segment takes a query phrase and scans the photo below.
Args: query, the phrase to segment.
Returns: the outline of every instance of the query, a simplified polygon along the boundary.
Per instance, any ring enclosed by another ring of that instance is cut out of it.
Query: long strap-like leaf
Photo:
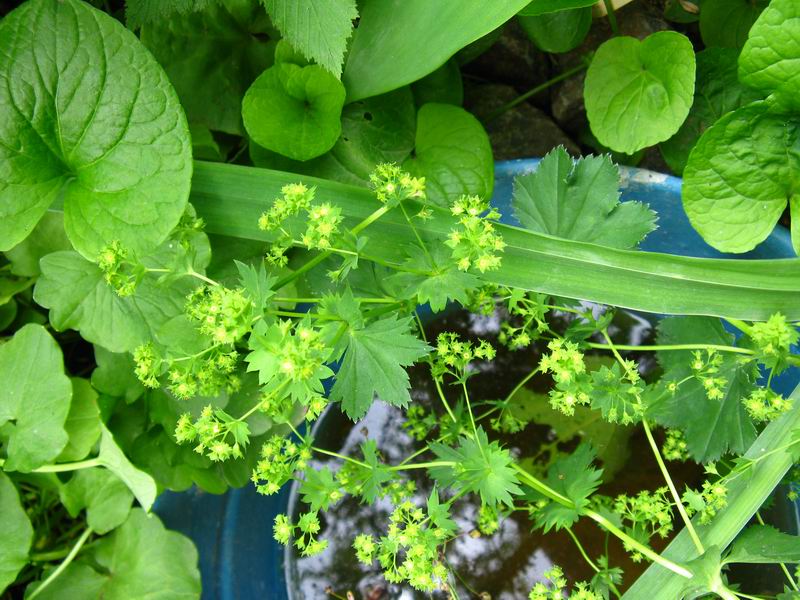
[[[507,245],[501,268],[481,276],[487,282],[654,313],[708,315],[750,320],[764,320],[774,312],[781,312],[791,320],[800,320],[800,259],[760,260],[699,259],[662,254],[620,250],[555,238],[502,224],[500,229]],[[317,198],[340,205],[350,227],[372,212],[378,205],[371,193],[364,189],[319,179],[257,168],[196,161],[190,200],[206,222],[210,233],[253,239],[268,239],[257,227],[258,216],[280,193],[281,185],[302,180],[317,187]],[[401,212],[393,211],[364,231],[369,240],[364,252],[394,265],[404,260],[403,247],[415,239]],[[446,211],[437,209],[432,219],[420,223],[417,228],[427,238],[444,237],[455,223]]]

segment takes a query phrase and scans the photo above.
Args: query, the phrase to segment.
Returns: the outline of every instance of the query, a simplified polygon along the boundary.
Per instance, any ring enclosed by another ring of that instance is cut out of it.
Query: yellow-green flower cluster
[[[197,288],[188,296],[185,311],[187,316],[192,320],[198,323],[200,332],[209,337],[216,344],[231,344],[238,340],[250,330],[252,317],[252,301],[242,288],[229,288],[219,285],[205,285]]]
[[[668,487],[661,487],[652,492],[647,490],[640,491],[636,496],[621,495],[616,498],[614,504],[614,511],[636,531],[643,532],[649,537],[656,535],[662,538],[666,537],[673,530],[673,524]]]
[[[689,458],[688,445],[684,435],[680,430],[674,429],[669,429],[666,433],[666,437],[661,450],[664,458],[671,461],[684,461]]]
[[[201,412],[199,418],[192,422],[191,414],[185,413],[179,418],[174,433],[176,440],[179,444],[188,443],[196,443],[193,451],[204,455],[215,462],[221,462],[231,458],[242,458],[242,451],[249,441],[249,429],[246,423],[234,418],[223,411],[207,405]]]
[[[284,484],[290,480],[295,471],[305,469],[312,455],[309,441],[299,445],[289,439],[279,435],[274,435],[261,447],[261,458],[254,469],[251,478],[258,492],[265,495],[272,495],[278,492]]]
[[[460,270],[465,271],[475,267],[481,273],[499,268],[501,261],[501,254],[505,248],[505,244],[500,234],[496,232],[492,220],[500,219],[500,213],[490,206],[489,202],[477,196],[462,196],[451,205],[451,213],[458,218],[459,228],[451,231],[445,244],[452,249],[452,256]]]
[[[307,228],[302,237],[302,242],[307,248],[311,249],[328,250],[331,246],[331,239],[338,231],[338,226],[343,219],[341,215],[341,208],[332,206],[329,202],[313,206],[308,209]]]
[[[375,170],[370,175],[370,183],[376,195],[377,199],[385,204],[394,205],[406,199],[417,199],[421,200],[425,198],[425,179],[413,177],[394,163],[383,163],[376,166]]]
[[[748,414],[754,421],[761,422],[769,422],[779,417],[791,409],[793,405],[792,399],[788,399],[768,388],[758,388],[747,397],[742,400],[743,405]]]
[[[694,350],[690,366],[694,377],[703,385],[706,395],[709,400],[722,400],[725,396],[724,390],[728,383],[727,379],[718,374],[723,363],[723,358],[721,354],[714,349]]]
[[[700,513],[700,524],[708,524],[720,510],[727,506],[727,499],[728,489],[722,480],[712,482],[707,480],[703,484],[700,492],[696,492],[692,490],[687,490],[683,496],[683,501],[686,506],[687,513],[691,516],[696,513]]]
[[[295,547],[299,549],[302,556],[306,557],[318,554],[326,549],[328,545],[328,540],[316,538],[321,528],[317,512],[308,512],[300,515],[296,526],[286,514],[278,514],[274,520],[273,533],[274,539],[284,545],[288,545],[298,529],[301,534],[294,541]]]
[[[418,404],[413,404],[406,409],[405,416],[405,421],[402,426],[409,434],[412,438],[418,441],[423,441],[434,428],[437,424],[437,420],[434,414]]]
[[[133,357],[135,364],[135,373],[140,382],[145,386],[149,388],[159,388],[158,378],[162,371],[163,359],[157,351],[152,343],[148,342],[135,348],[133,352]]]
[[[499,341],[512,350],[525,348],[540,338],[542,334],[548,331],[549,327],[546,318],[549,309],[546,305],[548,296],[541,294],[527,294],[517,289],[509,291],[508,310],[510,317],[516,317],[515,324],[521,319],[521,324],[515,326],[509,321],[502,322]]]
[[[543,372],[552,374],[556,386],[549,393],[549,401],[552,408],[559,411],[568,416],[574,415],[576,406],[590,404],[591,382],[587,376],[583,353],[579,351],[576,343],[556,338],[548,343],[550,353],[543,356],[540,362],[540,368]]]
[[[129,296],[133,294],[140,279],[144,274],[144,268],[133,264],[128,261],[129,255],[128,251],[122,246],[120,242],[115,240],[102,249],[97,259],[98,266],[103,273],[104,281],[121,297]]]
[[[529,600],[572,600],[602,600],[602,596],[592,591],[589,585],[583,581],[576,584],[572,592],[565,596],[567,585],[567,581],[560,567],[555,566],[544,573],[545,581],[536,583],[529,593]]]
[[[496,352],[492,345],[486,340],[480,340],[477,345],[469,341],[460,340],[457,333],[445,332],[438,336],[433,359],[432,372],[433,376],[440,379],[444,374],[448,373],[458,378],[466,374],[468,366],[473,360],[481,360],[490,361],[494,359]]]
[[[499,528],[499,516],[496,508],[497,507],[482,503],[478,514],[477,527],[481,534],[488,536],[493,535]]]
[[[309,188],[301,183],[294,183],[283,186],[281,190],[282,196],[275,199],[269,210],[264,212],[260,217],[258,223],[259,228],[264,231],[271,231],[281,227],[284,221],[288,218],[297,214],[302,210],[308,209],[315,195],[316,188]]]
[[[384,571],[385,578],[391,583],[407,582],[412,588],[425,592],[431,592],[445,587],[447,578],[447,570],[440,558],[440,548],[449,537],[446,531],[431,524],[424,511],[409,501],[405,501],[394,510],[390,517],[390,524],[386,535],[376,542],[368,536],[358,536],[354,545],[358,557],[361,562],[369,564],[376,558]]]
[[[778,372],[782,371],[788,364],[787,360],[790,354],[790,347],[798,342],[800,334],[795,326],[787,322],[786,317],[779,313],[775,313],[765,322],[752,324],[748,333],[755,347],[757,359],[768,368],[774,369]]]

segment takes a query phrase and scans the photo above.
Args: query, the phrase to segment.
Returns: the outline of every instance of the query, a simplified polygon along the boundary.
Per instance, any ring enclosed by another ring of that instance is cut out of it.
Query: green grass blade
[[[649,312],[672,314],[710,315],[749,320],[763,320],[778,310],[792,320],[800,320],[800,259],[764,260],[728,260],[688,258],[662,254],[619,250],[556,238],[509,226],[499,226],[507,246],[501,269],[481,276],[488,282]],[[336,202],[342,209],[350,227],[376,209],[377,202],[368,190],[325,180],[257,168],[196,161],[190,199],[207,224],[207,232],[250,239],[265,240],[269,237],[257,228],[258,217],[279,193],[280,187],[287,183],[301,181],[317,186],[317,200]],[[368,239],[366,253],[393,264],[402,263],[404,244],[414,241],[413,234],[399,211],[392,211],[364,232]],[[447,211],[436,209],[433,218],[419,225],[422,235],[428,239],[443,238],[455,223]]]
[[[716,546],[722,549],[726,548],[746,525],[793,464],[789,450],[780,450],[761,460],[747,473],[738,477],[730,483],[728,495],[729,503],[708,525],[700,525],[695,518],[695,528],[705,548]],[[791,394],[795,408],[780,419],[768,425],[745,454],[746,458],[755,459],[792,442],[792,434],[800,428],[800,385]],[[623,596],[623,600],[650,600],[679,598],[679,591],[686,580],[655,564],[650,567]],[[684,563],[696,557],[697,553],[687,532],[684,528],[661,555],[675,562]]]

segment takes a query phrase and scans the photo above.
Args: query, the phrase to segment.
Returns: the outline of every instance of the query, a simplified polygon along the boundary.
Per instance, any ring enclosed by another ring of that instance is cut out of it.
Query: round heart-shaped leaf
[[[258,145],[295,160],[308,160],[323,154],[332,148],[341,134],[341,115],[345,97],[345,88],[339,80],[323,68],[315,65],[301,66],[286,62],[281,62],[266,70],[255,80],[246,93],[242,105],[242,112],[245,128],[250,136]]]
[[[601,144],[616,151],[631,154],[641,149],[666,140],[676,132],[688,115],[693,99],[695,75],[695,54],[691,43],[683,34],[666,31],[656,33],[641,41],[631,37],[616,37],[604,43],[597,51],[586,76],[584,95],[587,114],[592,131]]]

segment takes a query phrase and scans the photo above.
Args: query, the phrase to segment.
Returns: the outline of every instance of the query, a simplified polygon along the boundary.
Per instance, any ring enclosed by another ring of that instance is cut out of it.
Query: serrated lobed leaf
[[[560,145],[544,157],[535,171],[515,178],[512,203],[515,214],[524,227],[536,232],[549,234],[561,238],[583,241],[624,249],[634,248],[655,226],[656,214],[641,202],[619,203],[619,172],[609,156],[590,156],[574,161]]]
[[[341,75],[346,47],[353,30],[353,20],[358,17],[358,10],[355,0],[262,0],[274,24],[285,38],[307,58],[314,61],[338,77]]]
[[[351,329],[345,334],[348,340],[346,352],[330,395],[332,401],[341,401],[343,410],[353,421],[361,418],[368,410],[376,396],[383,401],[395,406],[405,406],[410,402],[408,373],[403,368],[412,364],[428,352],[430,347],[410,332],[411,318],[399,319],[394,314],[369,324],[365,328]]]
[[[516,473],[511,466],[513,459],[508,450],[502,448],[497,441],[489,442],[488,437],[483,429],[479,427],[475,437],[461,437],[458,447],[452,448],[440,443],[431,444],[430,448],[440,460],[453,462],[454,466],[429,467],[431,477],[443,486],[456,488],[479,494],[482,502],[491,506],[502,504],[509,506],[513,504],[513,495],[520,495],[523,490],[519,487]]]
[[[782,562],[787,563],[800,563],[800,537],[783,532],[769,525],[751,525],[738,536],[732,545],[730,551],[723,561],[727,563],[738,563],[765,564]]]
[[[536,515],[537,524],[543,528],[545,532],[552,528],[560,529],[564,527],[569,527],[577,521],[580,515],[579,511],[588,505],[589,498],[600,486],[603,470],[593,468],[592,464],[596,456],[594,451],[590,445],[582,442],[572,454],[558,458],[548,470],[546,483],[554,490],[567,498],[573,503],[574,507],[569,507],[552,501],[548,504]]]
[[[665,370],[663,382],[682,382],[674,394],[662,389],[662,396],[658,403],[648,409],[655,420],[666,426],[679,428],[684,432],[690,453],[697,462],[714,461],[727,452],[743,453],[756,438],[756,430],[741,401],[754,390],[754,366],[751,361],[742,361],[738,355],[723,354],[723,362],[716,376],[724,378],[727,382],[723,388],[724,397],[720,399],[709,399],[701,382],[693,377],[689,364],[693,354],[689,351],[663,351],[658,355]],[[705,317],[673,317],[662,320],[659,325],[658,343],[664,345],[702,343],[707,344],[733,345],[733,336],[725,331],[719,320]]]

